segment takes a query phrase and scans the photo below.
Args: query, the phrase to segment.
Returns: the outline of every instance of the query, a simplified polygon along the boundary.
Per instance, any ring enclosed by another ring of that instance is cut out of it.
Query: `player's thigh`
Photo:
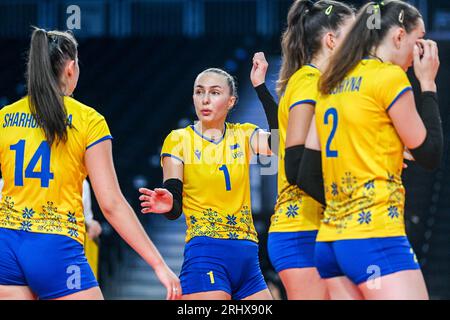
[[[243,300],[273,300],[273,298],[269,290],[270,289],[265,289],[242,299]]]
[[[231,297],[229,293],[222,291],[219,290],[217,291],[199,292],[191,294],[187,294],[182,296],[182,300],[231,300]]]
[[[375,300],[428,300],[429,298],[425,282],[421,270],[406,270],[383,276],[378,279],[368,281],[359,285],[360,290],[366,299]]]
[[[329,278],[325,280],[327,287],[330,300],[363,300],[364,298],[363,294],[362,294],[357,286],[349,279],[345,276],[338,276],[340,277]]]
[[[289,300],[323,300],[328,298],[326,282],[320,276],[316,268],[295,268],[291,269],[287,269],[279,272],[279,275],[286,290],[287,294]]]
[[[36,297],[28,286],[16,286],[4,285],[0,285],[0,300],[34,300],[37,298]]]

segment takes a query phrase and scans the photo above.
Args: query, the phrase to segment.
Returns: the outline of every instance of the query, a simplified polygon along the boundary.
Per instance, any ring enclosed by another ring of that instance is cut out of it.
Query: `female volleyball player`
[[[0,162],[4,183],[0,213],[0,299],[103,299],[102,293],[84,255],[83,244],[85,233],[82,199],[82,182],[88,174],[101,209],[108,221],[130,246],[134,248],[155,271],[159,279],[168,290],[167,299],[173,299],[181,297],[180,282],[166,264],[140,224],[132,209],[122,195],[116,176],[112,159],[111,136],[104,118],[94,110],[69,97],[75,89],[79,75],[76,40],[70,33],[37,29],[32,33],[28,64],[28,96],[0,110]]]
[[[405,233],[404,214],[404,189],[401,178],[404,145],[408,148],[418,164],[431,169],[439,166],[443,145],[442,131],[436,93],[435,79],[439,66],[438,50],[435,42],[423,39],[425,32],[423,20],[417,9],[402,1],[370,2],[362,8],[347,38],[333,57],[321,80],[320,87],[322,95],[316,106],[315,124],[311,129],[300,170],[303,186],[307,192],[316,193],[325,192],[326,202],[325,216],[319,231],[316,247],[317,266],[321,276],[325,278],[332,298],[377,299],[428,299],[427,289],[418,263]],[[422,90],[422,99],[416,110],[413,92],[405,72],[412,64]],[[369,24],[374,13],[381,19],[378,26]],[[314,183],[323,174],[324,186],[313,187]],[[313,150],[321,148],[321,153]]]
[[[334,1],[320,1],[314,4],[310,1],[295,1],[288,14],[288,25],[282,39],[283,59],[277,89],[278,94],[281,98],[278,112],[280,145],[279,144],[278,197],[277,202],[269,231],[268,246],[269,257],[275,269],[279,274],[285,288],[289,299],[327,299],[326,285],[316,270],[314,260],[314,248],[323,208],[319,203],[299,189],[297,176],[306,138],[313,115],[318,93],[318,80],[336,47],[340,45],[354,19],[354,12],[352,8],[342,3]],[[252,81],[264,106],[273,103],[266,98],[269,94],[263,83],[265,74],[256,73],[259,77],[253,77]],[[257,53],[254,58],[254,65],[266,65],[265,59],[261,53]]]
[[[182,129],[172,131],[165,140],[161,153],[164,181],[163,188],[153,190],[140,188],[143,213],[161,213],[172,219],[177,219],[184,211],[187,227],[184,261],[180,276],[184,299],[272,299],[260,269],[258,254],[257,234],[253,224],[250,195],[249,163],[252,154],[270,154],[268,143],[269,134],[248,123],[242,124],[226,122],[227,115],[237,102],[237,90],[235,80],[225,71],[213,68],[201,72],[195,80],[193,96],[196,113],[199,121],[195,124]]]

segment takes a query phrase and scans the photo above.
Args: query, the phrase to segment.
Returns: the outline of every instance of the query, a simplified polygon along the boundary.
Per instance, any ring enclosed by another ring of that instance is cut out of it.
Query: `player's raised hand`
[[[414,48],[414,71],[416,76],[420,83],[422,91],[436,91],[436,87],[435,80],[440,65],[438,48],[436,42],[431,40],[427,40],[419,39]]]
[[[173,196],[167,189],[157,188],[152,190],[145,188],[140,188],[139,192],[143,194],[138,198],[142,201],[140,205],[144,208],[140,211],[143,213],[151,213],[164,214],[171,211],[173,206]]]
[[[263,52],[258,52],[254,54],[253,61],[253,65],[251,70],[250,77],[252,83],[255,88],[265,82],[266,73],[268,68],[268,63]]]

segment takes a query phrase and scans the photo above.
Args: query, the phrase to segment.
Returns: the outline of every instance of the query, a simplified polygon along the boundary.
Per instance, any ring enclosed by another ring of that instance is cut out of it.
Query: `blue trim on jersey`
[[[170,157],[175,159],[183,163],[184,165],[184,161],[178,157],[168,153],[163,153],[162,155],[161,153],[161,158],[166,157]]]
[[[369,56],[365,57],[361,59],[362,61],[369,60],[373,60],[378,61],[382,63],[384,63],[384,61],[378,57],[374,56],[373,57]]]
[[[190,128],[198,135],[207,141],[213,143],[217,145],[224,140],[224,139],[226,132],[227,128],[227,124],[225,122],[225,126],[223,135],[220,140],[219,140],[216,142],[213,140],[206,137],[201,134],[203,133],[201,133],[196,130],[194,125],[191,125]]]
[[[112,141],[113,137],[110,135],[108,135],[92,143],[86,147],[86,150],[99,143],[103,141],[111,139]]]
[[[314,68],[318,70],[319,70],[316,66],[311,63],[305,65],[308,66],[309,66]]]
[[[401,91],[392,102],[388,107],[386,110],[388,112],[390,109],[397,101],[403,94],[411,90],[412,92],[412,87],[407,87]]]
[[[253,153],[256,154],[255,150],[253,149],[252,142],[254,135],[261,129],[258,127],[256,127],[250,137],[249,141],[250,147]]]
[[[316,105],[316,101],[311,99],[306,99],[308,100],[302,100],[297,102],[293,104],[289,107],[289,111],[290,111],[295,107],[301,104],[313,104],[314,106]]]

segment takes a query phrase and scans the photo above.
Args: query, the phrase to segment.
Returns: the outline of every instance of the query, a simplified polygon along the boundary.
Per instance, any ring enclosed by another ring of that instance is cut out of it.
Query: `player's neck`
[[[382,44],[375,50],[373,50],[375,53],[375,57],[376,57],[382,60],[380,61],[386,62],[390,62],[393,60],[392,57],[392,51],[389,47]]]
[[[218,123],[212,122],[202,122],[200,121],[195,124],[196,130],[202,134],[205,137],[211,140],[215,141],[219,140],[223,137],[225,130],[225,126],[224,122],[216,122]]]
[[[317,55],[311,59],[311,64],[314,66],[323,73],[327,66],[329,59],[329,57],[324,54],[319,54]]]

